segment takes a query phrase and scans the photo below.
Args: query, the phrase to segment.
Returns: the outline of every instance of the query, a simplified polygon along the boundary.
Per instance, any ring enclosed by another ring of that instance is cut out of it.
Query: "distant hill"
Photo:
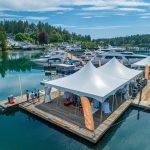
[[[118,46],[133,47],[146,47],[150,48],[150,34],[145,34],[141,35],[137,34],[137,35],[128,36],[124,37],[119,37],[113,38],[101,39],[93,40],[98,44],[104,46],[110,45],[114,46]]]
[[[81,45],[83,49],[90,48],[88,49],[98,48],[98,46],[102,46],[104,47],[110,45],[115,46],[134,47],[146,47],[150,48],[150,34],[148,34],[138,35],[140,34],[129,36],[124,37],[108,38],[94,39],[92,40],[90,35],[86,35],[84,36],[80,34],[72,33],[60,27],[56,27],[52,26],[47,23],[45,23],[39,22],[38,24],[32,23],[27,22],[29,21],[21,21],[23,20],[17,21],[13,21],[3,20],[5,21],[0,21],[0,30],[4,30],[7,35],[11,35],[15,36],[15,39],[19,41],[23,40],[27,40],[39,44],[55,43],[66,42],[72,43],[77,42],[81,42]]]

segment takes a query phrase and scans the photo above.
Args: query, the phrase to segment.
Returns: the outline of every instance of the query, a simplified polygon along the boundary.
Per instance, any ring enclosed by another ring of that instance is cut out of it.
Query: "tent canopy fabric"
[[[115,58],[113,58],[108,62],[102,66],[101,66],[96,69],[100,72],[102,72],[109,75],[113,77],[115,77],[119,79],[131,80],[143,72],[138,70],[132,69],[131,69],[127,67],[122,64],[114,57]]]
[[[145,67],[145,66],[147,63],[149,67],[150,65],[150,56],[147,57],[133,64],[132,63],[132,67]]]
[[[62,91],[65,91],[70,92],[79,96],[84,96],[94,98],[101,102],[103,102],[108,96],[112,95],[118,90],[121,88],[123,88],[128,82],[128,80],[126,79],[117,78],[107,75],[107,74],[97,70],[90,61],[84,67],[77,72],[73,74],[66,77],[50,81],[46,82],[45,83],[46,86],[48,86],[56,88]]]

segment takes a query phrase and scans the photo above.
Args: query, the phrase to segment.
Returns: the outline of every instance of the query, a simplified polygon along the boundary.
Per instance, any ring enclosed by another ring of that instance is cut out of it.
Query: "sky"
[[[123,36],[138,34],[150,34],[150,0],[0,0],[0,20],[26,20],[36,23],[40,21],[47,22],[51,25],[58,26],[65,28],[71,32],[75,32],[82,35],[89,34],[93,38],[105,38]]]

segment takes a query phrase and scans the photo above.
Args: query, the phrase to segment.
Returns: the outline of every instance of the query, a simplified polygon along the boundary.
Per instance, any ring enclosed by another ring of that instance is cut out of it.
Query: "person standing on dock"
[[[35,96],[35,99],[37,99],[37,90],[35,88],[35,94],[34,92]]]
[[[40,103],[40,94],[39,89],[37,93],[37,98]]]
[[[30,91],[26,90],[26,98],[28,102],[29,100],[29,92]]]
[[[34,92],[32,90],[31,95],[32,102],[34,100],[35,96]]]

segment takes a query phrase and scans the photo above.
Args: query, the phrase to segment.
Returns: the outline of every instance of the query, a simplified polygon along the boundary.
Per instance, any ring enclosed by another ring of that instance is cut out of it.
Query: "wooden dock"
[[[24,95],[20,96],[14,97],[14,104],[11,104],[7,101],[9,100],[1,100],[0,103],[0,108],[3,110],[5,110],[12,107],[17,106],[22,103],[26,102],[26,95]],[[43,95],[44,93],[43,89],[42,91],[41,89],[40,94]]]
[[[38,107],[44,103],[43,98],[41,98],[40,102],[36,102],[30,103],[26,102],[22,104],[19,105],[22,109],[45,120],[58,126],[68,131],[93,143],[97,143],[97,142],[105,133],[111,126],[122,114],[130,105],[132,101],[130,100],[128,100],[122,103],[110,116],[97,126],[93,133],[92,132],[85,128],[85,127],[72,122],[63,117],[63,113],[61,111],[61,115],[59,116],[52,112],[53,110],[55,113],[56,109],[55,111],[56,108],[54,107],[51,112],[47,110],[48,108],[50,111],[51,107],[49,106],[53,104],[49,103],[51,104],[44,104],[44,105],[48,105],[46,109],[46,106],[41,109],[41,107]],[[58,93],[52,94],[56,95],[52,97],[57,97],[58,95]],[[72,117],[75,121],[75,116],[72,115]],[[70,112],[68,112],[69,113],[67,115],[69,119]],[[84,124],[84,120],[81,119],[83,118],[80,118],[83,122]]]
[[[101,122],[97,122],[94,132],[90,131],[89,130],[85,128],[83,114],[80,114],[80,116],[77,115],[73,112],[66,110],[68,109],[66,106],[65,110],[62,105],[57,110],[57,104],[56,106],[54,105],[58,103],[60,106],[59,101],[57,101],[46,104],[44,102],[44,96],[42,95],[39,100],[35,100],[31,102],[27,102],[24,94],[23,97],[19,96],[15,98],[15,104],[12,105],[7,103],[7,100],[1,101],[0,103],[0,107],[7,108],[17,105],[24,110],[46,121],[56,125],[80,137],[84,139],[93,143],[97,143],[100,138],[111,128],[114,123],[126,110],[131,105],[137,106],[141,108],[150,109],[150,82],[148,82],[148,84],[143,90],[142,99],[139,103],[139,95],[133,100],[131,99],[124,101],[119,104],[119,107],[116,107],[115,111],[107,117],[104,117],[102,121]],[[51,93],[52,99],[56,99],[59,97],[62,99],[63,92],[58,92],[56,89]],[[100,116],[99,114],[95,115],[99,117],[100,120]],[[94,123],[97,119],[98,118],[94,118]],[[77,118],[78,123],[74,122]],[[44,95],[44,90],[43,93]]]
[[[0,108],[4,110],[8,108],[16,106],[26,101],[26,96],[24,95],[22,96],[18,96],[14,98],[14,104],[12,104],[8,103],[8,100],[4,100],[0,101]]]

